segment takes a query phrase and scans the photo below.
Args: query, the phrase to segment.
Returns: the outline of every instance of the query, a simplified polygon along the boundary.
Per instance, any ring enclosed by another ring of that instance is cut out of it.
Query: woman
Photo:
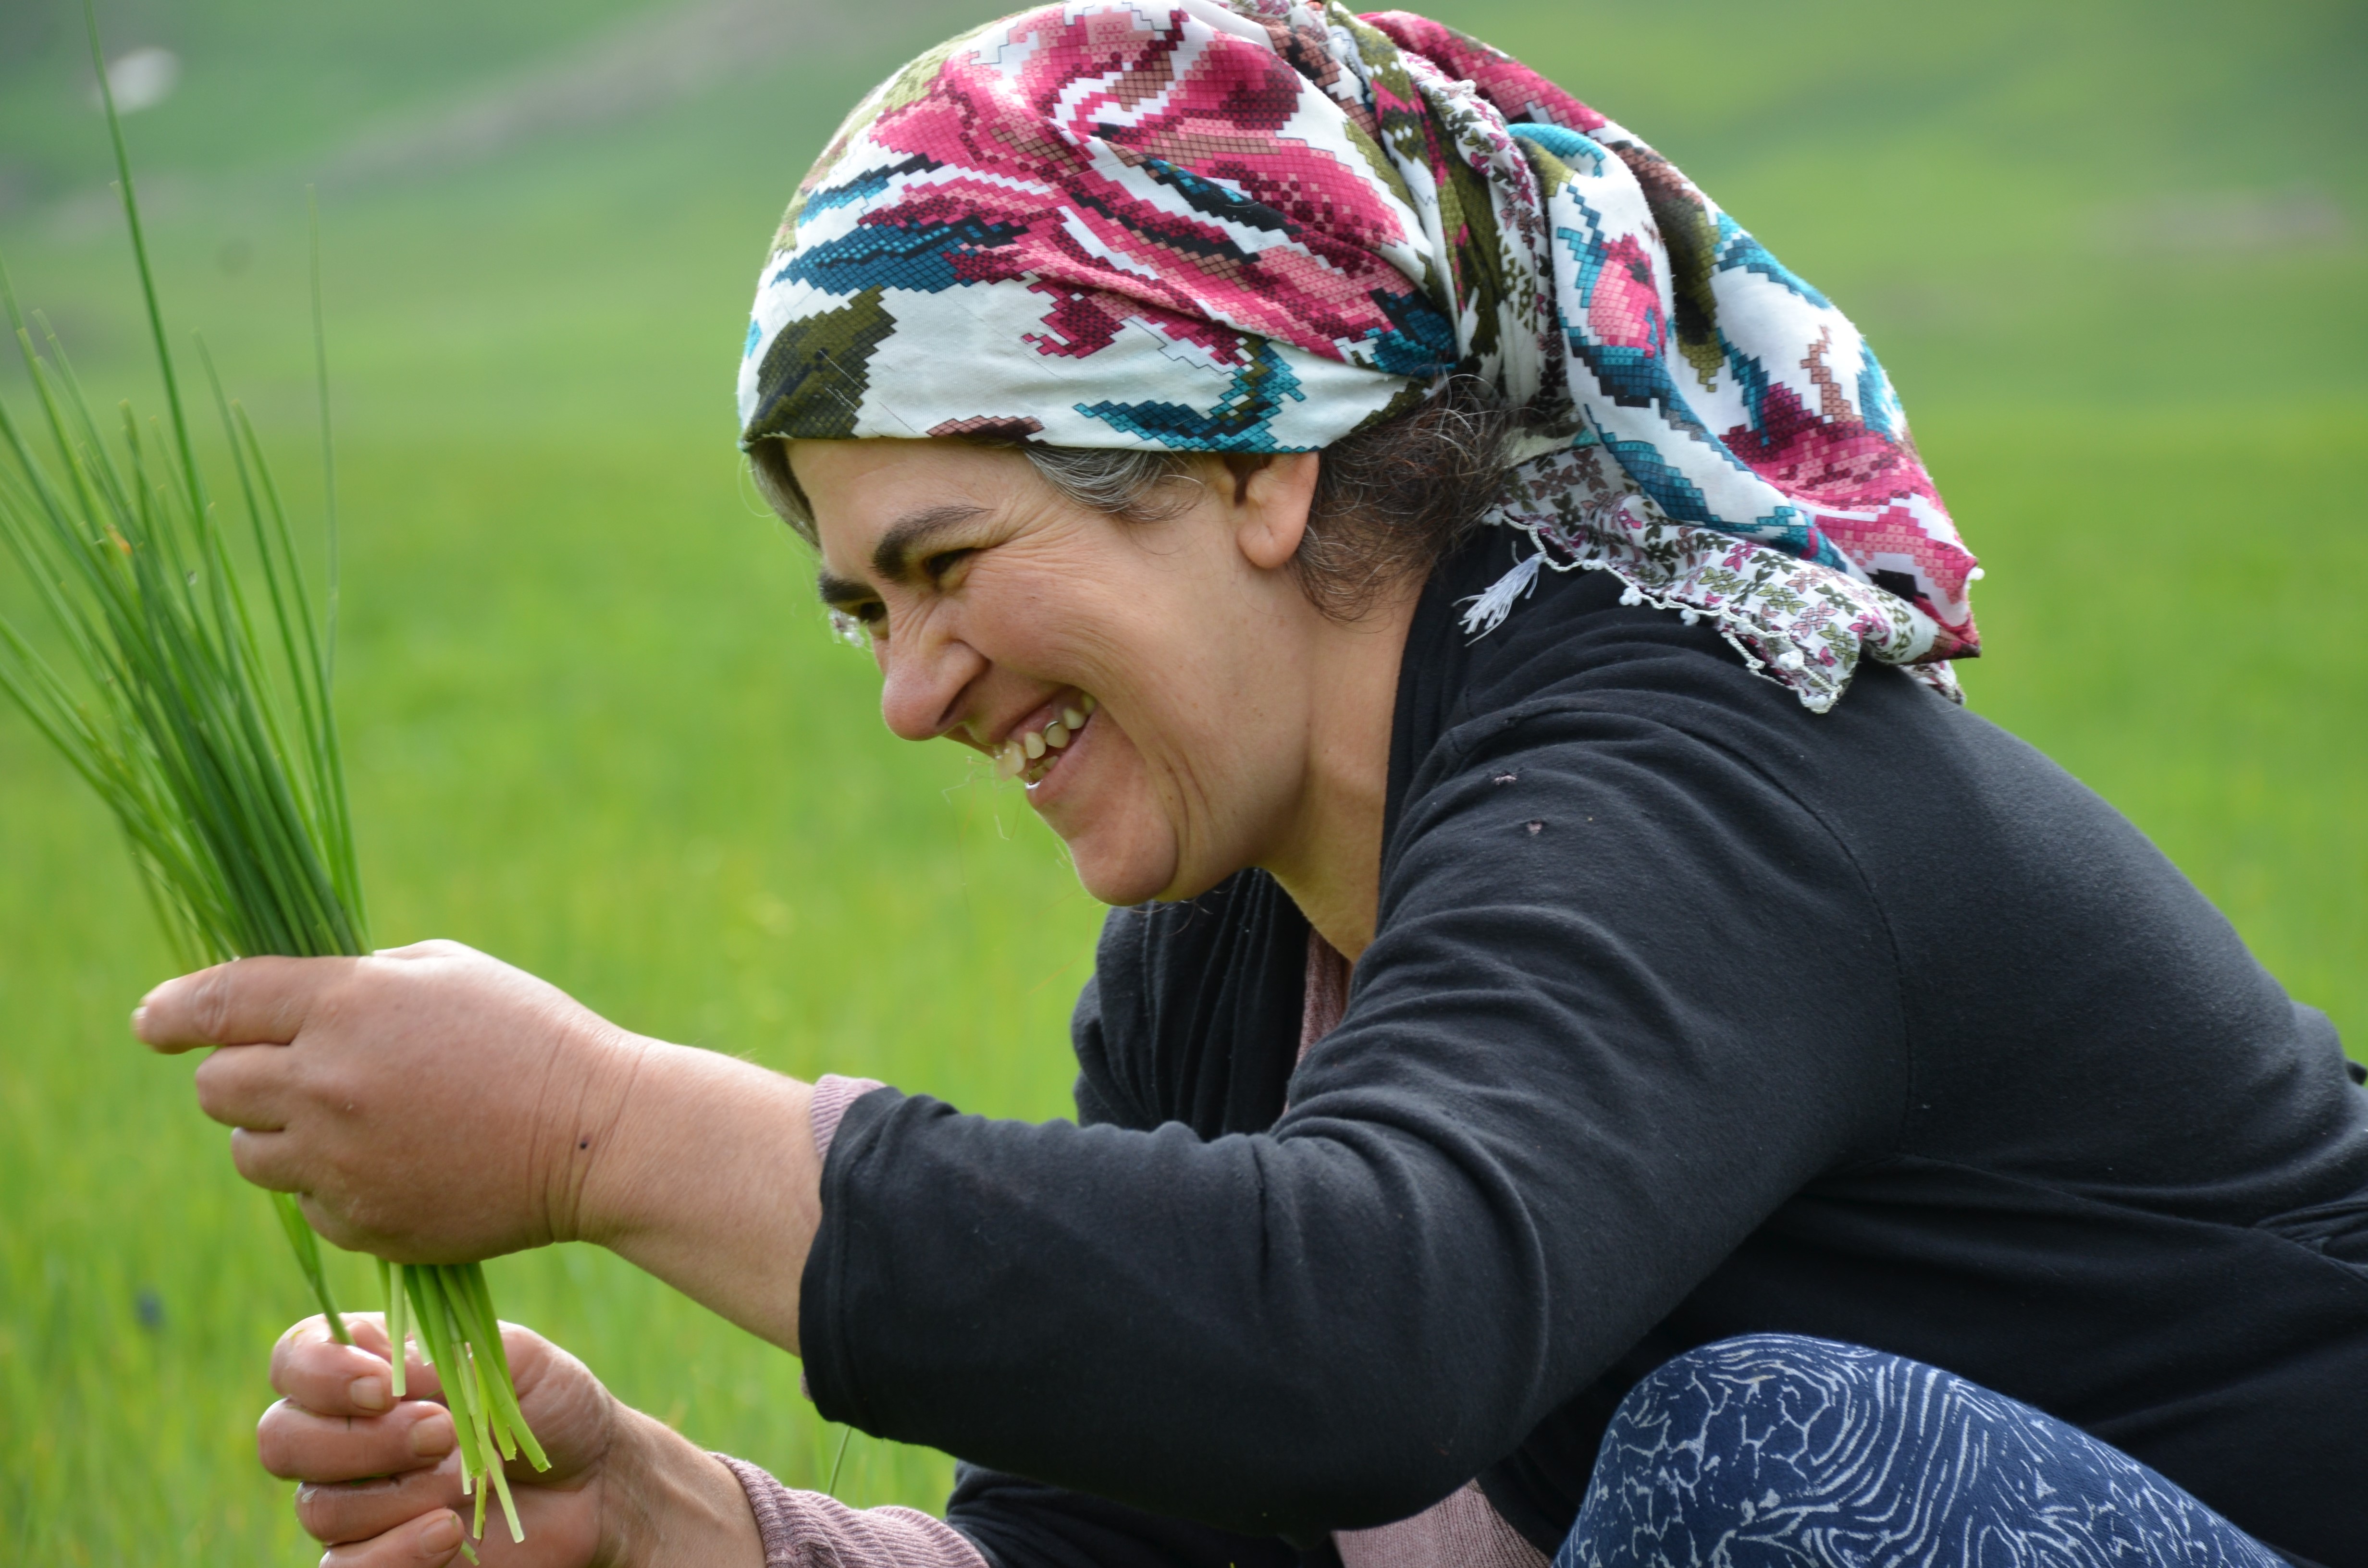
[[[1019,778],[1111,915],[1076,1020],[1078,1123],[1009,1125],[846,1078],[807,1085],[617,1029],[529,977],[447,944],[354,961],[252,960],[165,984],[137,1017],[160,1049],[219,1045],[197,1082],[250,1179],[296,1192],[332,1239],[400,1259],[469,1259],[568,1237],[598,1240],[804,1359],[825,1415],[966,1459],[945,1522],[798,1494],[618,1405],[563,1351],[513,1330],[521,1395],[555,1469],[516,1472],[529,1534],[489,1561],[984,1564],[2074,1562],[2368,1564],[2368,1109],[2325,1018],[2286,998],[2209,905],[2123,821],[2046,761],[1953,703],[1947,660],[1975,653],[1966,554],[1857,333],[1645,145],[1513,62],[1423,19],[1266,0],[1082,0],[995,23],[924,57],[866,100],[803,185],[764,272],[742,375],[743,438],[768,495],[821,551],[823,596],[875,650],[892,730],[972,745]],[[390,1398],[383,1334],[364,1319],[356,1347],[302,1324],[279,1346],[261,1448],[336,1563],[449,1562],[461,1545],[450,1419],[430,1401]]]

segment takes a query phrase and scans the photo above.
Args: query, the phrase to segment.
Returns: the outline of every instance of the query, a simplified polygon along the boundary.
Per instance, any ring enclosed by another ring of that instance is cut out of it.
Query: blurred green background
[[[878,724],[869,662],[825,639],[800,548],[757,509],[731,446],[731,379],[760,249],[799,173],[863,85],[982,12],[939,0],[829,7],[798,0],[520,0],[359,7],[262,0],[106,0],[109,56],[143,51],[154,103],[127,119],[174,323],[204,329],[302,506],[314,505],[302,186],[321,186],[347,561],[342,703],[378,939],[463,938],[542,973],[631,1027],[804,1073],[871,1073],[986,1113],[1048,1118],[1066,1108],[1065,1017],[1099,916],[1023,804],[947,749],[899,745]],[[2368,10],[2353,3],[1765,0],[1445,0],[1434,13],[1511,49],[1654,142],[1868,330],[1903,393],[1926,457],[1989,573],[1976,602],[1990,654],[1964,672],[1976,707],[2053,754],[2136,820],[2220,905],[2286,984],[2368,1047]],[[268,1343],[306,1304],[264,1201],[237,1182],[176,1062],[133,1047],[123,1015],[167,965],[108,821],[11,710],[0,715],[0,1559],[45,1563],[309,1562],[286,1498],[250,1457]],[[61,0],[0,5],[0,243],[22,298],[52,318],[96,392],[152,400],[77,12]],[[603,1255],[566,1247],[492,1266],[503,1308],[577,1350],[628,1399],[803,1484],[819,1484],[838,1437],[799,1395],[795,1364]],[[857,1437],[838,1489],[853,1503],[940,1501],[945,1460]]]

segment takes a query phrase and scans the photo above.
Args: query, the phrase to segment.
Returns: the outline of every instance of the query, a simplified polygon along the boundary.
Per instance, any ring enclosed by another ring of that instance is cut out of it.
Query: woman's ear
[[[1320,467],[1320,457],[1315,451],[1263,455],[1228,454],[1224,462],[1234,481],[1234,512],[1237,543],[1247,560],[1262,570],[1274,571],[1291,562],[1305,533]]]

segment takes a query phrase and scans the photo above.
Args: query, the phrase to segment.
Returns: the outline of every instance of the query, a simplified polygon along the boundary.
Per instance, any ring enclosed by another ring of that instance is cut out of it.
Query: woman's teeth
[[[1068,746],[1099,706],[1090,695],[1080,694],[1073,704],[1063,705],[1056,717],[1041,729],[1014,733],[994,753],[996,775],[1007,778],[1034,774],[1024,781],[1033,785],[1050,767],[1045,757]]]

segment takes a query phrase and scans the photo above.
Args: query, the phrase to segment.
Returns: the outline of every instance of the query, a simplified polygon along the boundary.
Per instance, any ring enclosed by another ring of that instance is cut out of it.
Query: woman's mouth
[[[1031,790],[1042,781],[1095,713],[1098,704],[1090,694],[1076,692],[1047,707],[1012,732],[993,753],[997,778],[1017,778]]]

